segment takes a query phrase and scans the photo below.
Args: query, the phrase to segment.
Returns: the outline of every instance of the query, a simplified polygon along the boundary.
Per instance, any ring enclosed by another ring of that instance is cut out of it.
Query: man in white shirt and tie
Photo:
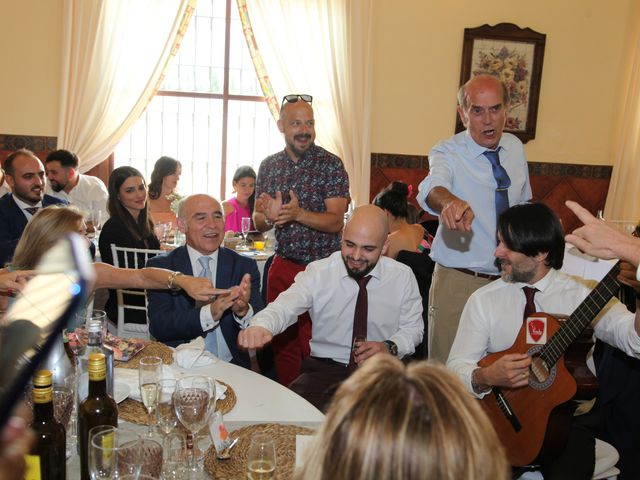
[[[5,180],[13,192],[0,198],[0,267],[10,260],[17,244],[27,223],[39,209],[56,204],[68,204],[64,201],[45,194],[44,169],[42,163],[32,151],[25,149],[19,149],[8,156],[3,165],[3,169],[5,173]]]
[[[181,200],[178,209],[178,226],[186,236],[186,244],[165,255],[157,256],[149,260],[147,266],[171,269],[186,274],[209,277],[216,288],[229,289],[229,294],[219,296],[207,304],[199,305],[180,291],[148,291],[148,310],[151,334],[158,340],[174,347],[200,336],[205,336],[205,348],[223,360],[249,368],[250,364],[248,355],[237,347],[237,336],[240,330],[245,328],[253,314],[264,307],[260,294],[260,276],[256,262],[221,246],[224,236],[224,211],[219,202],[208,195],[192,195]]]
[[[375,205],[364,205],[356,209],[343,230],[341,250],[324,259],[310,263],[304,271],[297,274],[293,284],[251,320],[251,326],[240,333],[238,344],[245,348],[261,348],[275,336],[295,322],[300,314],[308,311],[311,317],[312,335],[310,342],[311,356],[303,361],[300,374],[289,387],[320,409],[324,410],[340,382],[346,379],[354,370],[356,366],[375,354],[391,354],[400,358],[411,355],[423,338],[422,301],[414,274],[409,267],[382,255],[385,247],[388,230],[386,213]],[[361,316],[361,296],[364,296],[364,311]]]

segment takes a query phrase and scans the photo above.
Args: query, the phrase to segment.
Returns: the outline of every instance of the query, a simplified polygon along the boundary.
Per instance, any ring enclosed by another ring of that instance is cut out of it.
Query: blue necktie
[[[218,354],[217,337],[217,333],[215,330],[208,333],[205,338],[205,349],[210,352],[217,356]],[[211,258],[208,256],[202,256],[197,259],[203,269],[200,274],[199,277],[207,278],[212,280],[212,272],[210,268],[210,264]]]
[[[496,181],[497,186],[495,192],[495,200],[496,220],[502,212],[509,208],[508,189],[511,185],[511,181],[505,169],[501,166],[499,158],[499,152],[497,151],[486,150],[483,154],[491,163],[493,175]]]

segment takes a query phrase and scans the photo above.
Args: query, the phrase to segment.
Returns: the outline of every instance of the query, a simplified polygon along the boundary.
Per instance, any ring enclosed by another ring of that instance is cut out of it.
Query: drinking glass
[[[190,376],[179,379],[173,397],[175,410],[178,418],[183,425],[190,433],[195,440],[198,431],[207,425],[210,417],[210,413],[215,409],[215,382],[211,379],[205,376]],[[195,442],[187,442],[187,448],[189,451],[189,463],[190,469],[196,468],[194,445]]]
[[[145,475],[157,480],[161,479],[163,460],[163,448],[159,442],[153,439],[145,438],[142,441],[142,451],[141,470],[140,472],[141,476]]]
[[[92,222],[95,234],[95,237],[98,237],[100,233],[102,226],[102,210],[98,208],[92,208],[91,213],[91,222]]]
[[[165,437],[166,436],[171,433],[177,424],[177,419],[174,405],[173,396],[176,389],[177,380],[171,379],[161,379],[159,382],[158,401],[157,410],[156,408],[158,427]]]
[[[119,479],[126,475],[133,475],[133,478],[138,478],[143,460],[143,446],[141,437],[131,430],[103,425],[92,428],[89,432],[89,469],[92,480]]]
[[[165,480],[181,480],[187,478],[188,473],[186,468],[187,456],[185,437],[180,433],[171,433],[164,438],[163,445],[163,476]]]
[[[248,480],[269,480],[275,478],[276,460],[276,456],[275,443],[272,437],[266,434],[257,434],[252,437],[247,456]]]
[[[148,425],[147,436],[153,436],[153,414],[158,403],[158,390],[162,369],[162,359],[156,356],[146,356],[141,359],[139,365],[139,382],[141,398],[148,414]]]
[[[250,230],[251,226],[251,218],[249,217],[242,217],[241,222],[241,229],[244,243],[248,248],[247,235]]]

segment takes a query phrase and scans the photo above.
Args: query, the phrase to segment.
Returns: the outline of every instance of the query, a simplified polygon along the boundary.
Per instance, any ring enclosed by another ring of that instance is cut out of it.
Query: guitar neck
[[[619,273],[619,263],[616,263],[613,267],[563,324],[561,328],[556,332],[542,349],[540,355],[547,365],[549,367],[553,366],[564,353],[568,347],[592,321],[618,291],[619,285],[616,278]]]

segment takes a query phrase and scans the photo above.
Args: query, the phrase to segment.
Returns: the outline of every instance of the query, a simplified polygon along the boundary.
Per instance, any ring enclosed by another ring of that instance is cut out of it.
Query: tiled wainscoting
[[[3,164],[7,156],[14,151],[23,148],[33,151],[43,162],[48,154],[57,148],[57,137],[35,136],[0,134],[0,164]],[[107,184],[110,171],[113,170],[113,156],[111,156],[106,160],[85,173],[96,176],[100,178]]]
[[[529,169],[534,201],[540,201],[551,207],[560,217],[566,231],[570,231],[581,224],[564,205],[564,200],[575,200],[593,212],[604,208],[612,171],[612,166],[606,166],[529,162]],[[413,194],[412,203],[418,204],[415,200],[418,185],[428,172],[428,156],[372,153],[370,199],[394,180],[400,180],[413,186]]]

